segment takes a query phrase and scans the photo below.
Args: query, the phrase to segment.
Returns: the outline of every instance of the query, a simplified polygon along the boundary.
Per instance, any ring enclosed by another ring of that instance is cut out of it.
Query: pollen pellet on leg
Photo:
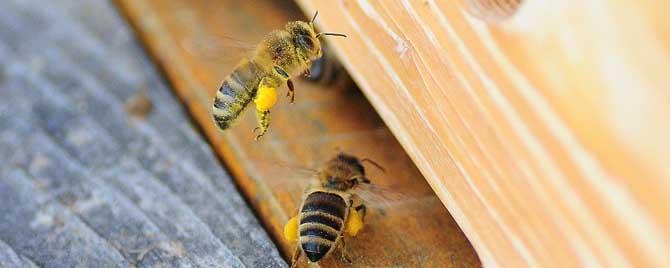
[[[298,221],[299,217],[300,216],[296,215],[288,221],[284,227],[284,237],[287,241],[294,242],[298,240]]]
[[[349,217],[348,218],[345,231],[351,236],[356,236],[359,231],[363,228],[363,221],[361,216],[358,212],[358,211],[354,209],[350,209]]]
[[[277,93],[276,88],[270,87],[265,86],[261,83],[258,90],[257,95],[254,101],[256,105],[257,110],[264,111],[268,110],[276,104],[277,100]]]

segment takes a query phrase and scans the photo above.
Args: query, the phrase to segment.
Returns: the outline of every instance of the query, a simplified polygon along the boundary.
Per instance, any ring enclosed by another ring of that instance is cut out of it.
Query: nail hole
[[[468,0],[466,4],[467,11],[472,15],[478,18],[488,22],[499,22],[509,18],[514,15],[521,5],[524,0]]]

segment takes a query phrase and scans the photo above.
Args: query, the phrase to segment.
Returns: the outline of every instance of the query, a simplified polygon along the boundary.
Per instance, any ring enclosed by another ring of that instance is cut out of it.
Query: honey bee
[[[284,236],[288,241],[297,242],[295,253],[293,254],[291,267],[295,268],[302,254],[306,255],[309,263],[317,263],[331,254],[337,247],[341,245],[341,256],[344,261],[351,263],[345,252],[345,234],[351,237],[355,236],[363,227],[363,221],[367,210],[363,200],[354,190],[362,184],[370,185],[370,181],[366,176],[362,162],[369,161],[381,169],[379,165],[368,159],[359,160],[356,156],[339,153],[336,157],[327,162],[323,168],[318,172],[318,184],[309,187],[305,190],[302,203],[299,209],[299,213],[288,221],[284,228]]]
[[[213,118],[217,126],[223,130],[229,128],[233,122],[248,104],[253,100],[256,106],[256,116],[258,123],[256,141],[268,131],[270,109],[274,106],[277,100],[277,88],[286,83],[289,89],[287,94],[292,104],[295,97],[293,82],[290,78],[302,72],[308,71],[312,60],[320,58],[322,54],[319,38],[326,35],[346,37],[344,34],[323,32],[317,33],[314,28],[314,21],[318,15],[317,11],[310,22],[298,21],[293,21],[286,24],[283,30],[276,30],[268,34],[257,46],[252,57],[241,61],[224,81],[216,93],[213,105]]]

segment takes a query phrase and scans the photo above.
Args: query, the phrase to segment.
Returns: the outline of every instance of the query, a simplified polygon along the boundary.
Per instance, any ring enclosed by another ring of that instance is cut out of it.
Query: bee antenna
[[[317,9],[311,21],[309,22],[312,23],[315,21],[315,20],[318,14],[318,10]]]
[[[347,35],[340,33],[335,33],[325,32],[321,32],[323,33],[318,33],[316,36],[316,38],[318,38],[322,35],[338,36],[343,37],[347,37]]]
[[[360,162],[368,162],[373,165],[379,169],[383,172],[386,173],[386,170],[380,165],[374,161],[370,159],[366,158],[362,159],[361,158]]]

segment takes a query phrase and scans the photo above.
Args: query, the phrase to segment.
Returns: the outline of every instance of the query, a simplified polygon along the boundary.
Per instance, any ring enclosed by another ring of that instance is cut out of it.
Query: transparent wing
[[[318,182],[317,176],[318,170],[308,165],[274,158],[263,157],[254,159],[254,166],[259,173],[259,176],[264,179],[264,183],[271,189],[276,196],[281,197],[289,196],[297,204],[299,204],[305,190],[312,185]],[[403,185],[387,185],[375,184],[374,181],[369,184],[360,184],[353,190],[368,208],[374,209],[385,210],[414,204],[417,202],[428,202],[439,201],[435,195],[430,191],[417,192],[415,191],[409,192],[403,191],[411,187],[403,187]],[[384,175],[383,168],[376,171],[370,172],[379,176]]]
[[[377,185],[373,183],[369,184],[361,184],[355,189],[356,193],[362,200],[366,206],[366,207],[380,209],[386,209],[396,207],[409,205],[418,202],[431,202],[439,199],[431,192],[425,192],[421,193],[411,192],[403,192],[404,187],[397,185]]]
[[[185,38],[181,40],[180,45],[186,52],[198,58],[222,60],[228,62],[238,61],[242,58],[248,56],[254,49],[257,43],[237,39],[229,36],[221,35],[201,35],[197,36],[193,36],[190,38]]]
[[[254,158],[253,164],[258,176],[262,183],[268,186],[275,196],[289,196],[295,203],[299,203],[303,193],[308,187],[317,181],[316,178],[317,171],[300,164],[278,159],[259,158],[261,159]]]
[[[410,197],[410,196],[392,188],[373,184],[360,184],[355,191],[358,196],[362,199],[367,207],[376,208],[387,208],[402,204],[402,202],[406,202]]]

